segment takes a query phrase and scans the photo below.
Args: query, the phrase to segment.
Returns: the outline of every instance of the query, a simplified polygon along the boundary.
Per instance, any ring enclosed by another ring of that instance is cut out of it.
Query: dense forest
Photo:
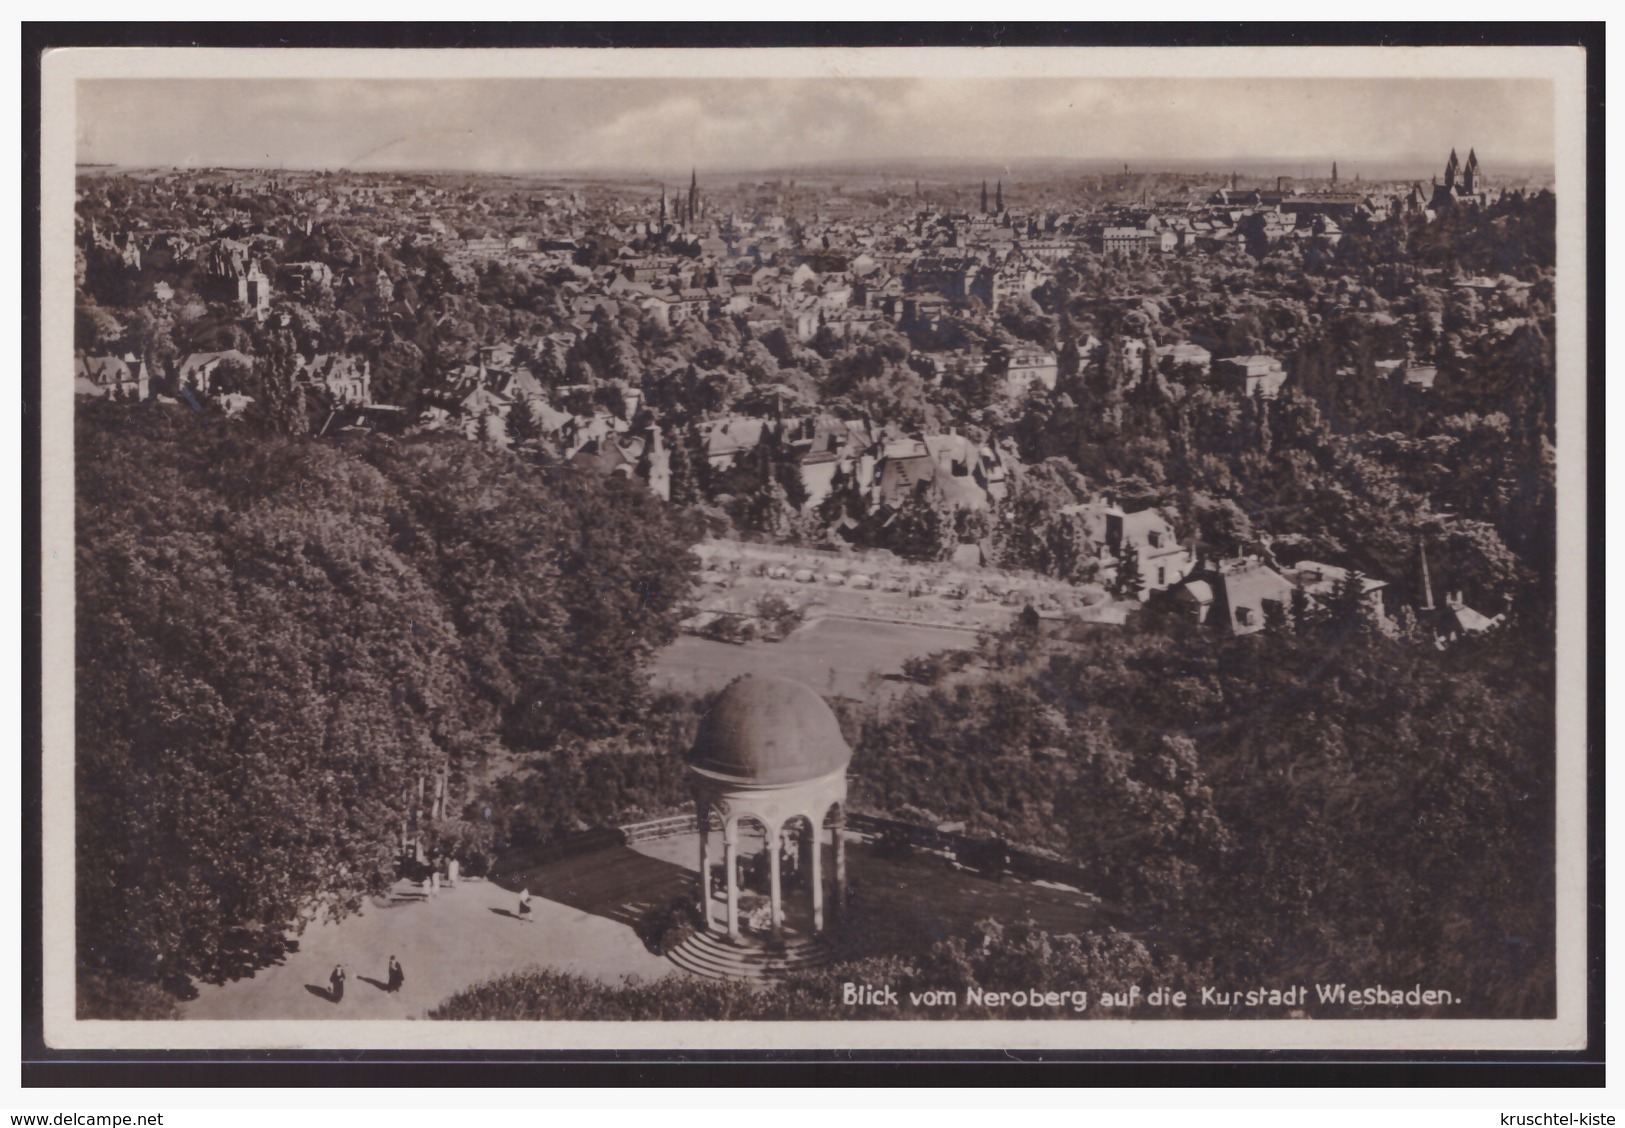
[[[1092,630],[1070,640],[1010,636],[989,641],[980,654],[986,676],[919,691],[890,706],[852,709],[854,803],[968,822],[973,829],[1048,848],[1084,867],[1130,922],[1151,927],[1155,945],[1233,976],[1425,981],[1443,974],[1479,1015],[1549,1015],[1553,1004],[1555,710],[1552,651],[1522,626],[1446,651],[1369,629],[1356,614],[1230,639],[1156,617],[1126,629]]]
[[[491,841],[489,828],[461,825],[482,780],[507,755],[580,755],[580,741],[646,740],[642,666],[671,637],[696,565],[672,511],[639,486],[558,469],[551,475],[457,438],[338,445],[251,431],[178,407],[154,404],[138,409],[83,407],[78,418],[77,681],[78,946],[83,964],[142,979],[240,972],[276,948],[289,924],[351,912],[393,880],[402,831],[421,780],[444,776],[451,801],[431,834]]]

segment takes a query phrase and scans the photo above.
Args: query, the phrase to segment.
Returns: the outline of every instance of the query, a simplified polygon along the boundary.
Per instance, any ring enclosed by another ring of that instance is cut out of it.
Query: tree
[[[1193,499],[1190,509],[1202,541],[1222,554],[1232,553],[1241,545],[1255,537],[1251,521],[1237,503],[1228,499],[1216,500],[1206,494],[1198,494]]]
[[[687,429],[673,435],[669,455],[669,478],[672,504],[685,507],[697,504],[702,500]]]
[[[536,357],[531,367],[532,373],[545,388],[551,390],[565,382],[565,373],[559,362],[557,350],[550,341],[542,341],[538,349]]]
[[[1290,616],[1292,628],[1299,633],[1303,633],[1309,624],[1310,616],[1310,602],[1306,591],[1300,586],[1294,585],[1290,598]]]
[[[1260,455],[1267,457],[1272,452],[1273,438],[1270,421],[1270,409],[1269,402],[1264,396],[1261,384],[1253,396],[1249,398],[1249,410],[1253,423],[1256,449]]]
[[[1062,459],[1050,459],[1025,468],[1010,484],[1008,496],[997,506],[992,533],[992,551],[1001,567],[1030,570],[1064,579],[1081,579],[1088,562],[1089,548],[1081,524],[1065,511],[1079,500],[1081,483],[1078,474]]]
[[[1291,630],[1291,622],[1289,618],[1287,606],[1276,600],[1264,600],[1262,604],[1264,619],[1264,629],[1267,634],[1277,636],[1284,634]],[[1294,597],[1298,589],[1294,588]]]
[[[1046,348],[1053,347],[1055,329],[1053,321],[1030,297],[1018,296],[1000,305],[998,323],[1015,337],[1038,344]]]
[[[271,432],[289,435],[306,435],[311,430],[303,383],[299,376],[299,359],[293,334],[285,329],[277,329],[264,335],[256,350],[255,373],[258,393],[251,409],[252,415],[261,427]]]
[[[1133,541],[1123,543],[1114,588],[1115,593],[1120,597],[1131,599],[1138,599],[1144,589],[1144,580],[1140,566],[1138,550]]]
[[[930,562],[944,560],[952,550],[954,525],[951,514],[947,512],[943,504],[929,492],[929,487],[923,483],[904,498],[894,511],[890,523],[884,527],[882,545],[905,559]]]
[[[540,440],[543,434],[543,425],[537,406],[531,398],[520,395],[510,409],[506,421],[508,433],[515,445],[534,444]]]
[[[100,353],[113,349],[124,336],[125,328],[114,315],[99,306],[82,304],[76,308],[75,327],[75,346],[87,351]]]
[[[1330,621],[1339,628],[1355,628],[1365,623],[1366,600],[1364,578],[1358,570],[1349,570],[1335,584],[1329,602]]]
[[[587,360],[573,349],[565,366],[565,379],[569,384],[574,385],[595,386],[598,380],[597,372]]]
[[[729,496],[728,512],[737,527],[745,531],[783,536],[790,532],[797,514],[778,472],[776,453],[777,445],[770,433],[765,432],[762,441],[739,456],[719,490]]]
[[[1158,384],[1157,353],[1157,345],[1153,335],[1148,330],[1141,340],[1141,370],[1137,375],[1137,379],[1140,384],[1154,387]]]
[[[1057,390],[1071,392],[1076,390],[1075,385],[1082,367],[1082,362],[1076,339],[1069,337],[1062,345],[1057,355]]]

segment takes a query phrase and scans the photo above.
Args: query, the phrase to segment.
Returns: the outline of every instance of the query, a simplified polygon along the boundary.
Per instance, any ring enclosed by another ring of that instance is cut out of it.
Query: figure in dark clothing
[[[398,992],[404,981],[404,972],[397,958],[392,954],[388,963],[387,983],[387,991],[391,993]]]
[[[334,1003],[342,1002],[346,975],[341,963],[340,964],[335,966],[330,976],[331,996]]]

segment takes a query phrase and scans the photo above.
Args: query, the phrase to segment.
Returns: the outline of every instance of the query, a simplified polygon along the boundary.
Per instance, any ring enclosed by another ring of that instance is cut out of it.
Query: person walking
[[[344,993],[346,974],[341,963],[334,967],[330,976],[331,998],[334,1003],[341,1003]]]
[[[518,913],[521,921],[524,923],[531,912],[531,897],[527,888],[521,890],[519,897]]]
[[[391,993],[398,992],[404,981],[404,972],[396,956],[392,954],[389,959],[387,977],[387,991]]]

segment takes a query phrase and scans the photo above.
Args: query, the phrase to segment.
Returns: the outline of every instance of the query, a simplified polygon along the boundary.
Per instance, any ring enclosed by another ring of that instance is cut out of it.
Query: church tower
[[[1002,214],[1004,210],[1002,195],[1002,177],[997,181],[996,192],[995,212]]]
[[[1475,151],[1471,147],[1464,170],[1462,187],[1465,194],[1473,194],[1476,190],[1476,183],[1478,171],[1478,164]]]
[[[985,214],[988,210],[988,191],[985,178],[981,187],[980,206],[980,211]]]
[[[1447,192],[1455,188],[1456,177],[1460,169],[1460,165],[1456,151],[1452,148],[1445,170],[1445,178],[1444,187]]]
[[[686,222],[690,224],[695,222],[697,211],[697,168],[691,168],[691,182],[688,194]]]
[[[1337,164],[1334,160],[1332,164],[1331,177],[1331,183],[1335,186],[1338,181],[1338,171]]]

